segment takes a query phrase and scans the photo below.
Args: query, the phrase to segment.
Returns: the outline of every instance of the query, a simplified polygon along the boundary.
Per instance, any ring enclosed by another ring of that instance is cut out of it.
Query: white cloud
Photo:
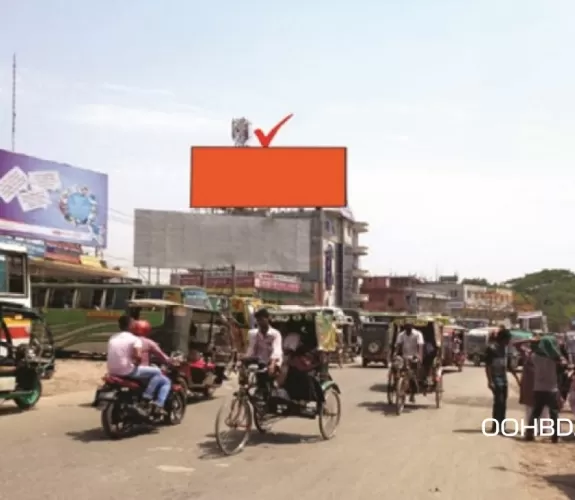
[[[129,107],[106,104],[92,104],[80,106],[66,117],[76,123],[119,130],[139,131],[152,130],[187,133],[208,128],[213,129],[227,126],[227,122],[203,115],[198,112],[184,111],[177,111],[173,112],[134,107]]]
[[[111,83],[104,83],[102,86],[103,89],[114,92],[131,94],[146,95],[171,96],[170,97],[175,95],[171,90],[167,89],[143,88]]]

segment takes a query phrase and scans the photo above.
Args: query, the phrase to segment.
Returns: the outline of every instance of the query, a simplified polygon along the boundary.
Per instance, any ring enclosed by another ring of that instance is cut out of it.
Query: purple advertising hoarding
[[[0,233],[25,238],[67,242],[90,246],[105,248],[107,243],[108,175],[6,151],[0,149]]]

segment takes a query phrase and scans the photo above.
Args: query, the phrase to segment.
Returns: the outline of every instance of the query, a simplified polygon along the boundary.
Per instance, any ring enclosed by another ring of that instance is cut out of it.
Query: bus
[[[32,283],[32,306],[42,310],[53,334],[56,353],[60,355],[77,353],[106,354],[108,338],[117,331],[117,320],[125,311],[127,301],[137,299],[161,299],[196,307],[212,309],[207,293],[203,288],[191,286],[153,285],[115,283]],[[146,318],[154,327],[163,323],[163,311],[148,313]]]
[[[28,307],[31,307],[30,278],[28,256],[26,247],[16,244],[0,242],[0,300],[7,301]],[[30,335],[30,321],[16,317],[12,318],[4,318],[7,325],[15,345],[23,343],[27,343]],[[0,353],[5,353],[5,349],[1,348]],[[0,330],[0,339],[4,336]]]

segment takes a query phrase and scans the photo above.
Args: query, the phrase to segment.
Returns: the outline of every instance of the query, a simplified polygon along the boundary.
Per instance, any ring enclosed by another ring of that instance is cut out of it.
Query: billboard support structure
[[[240,118],[232,119],[232,137],[235,147],[247,147],[247,143],[250,138],[250,122],[244,117]],[[234,296],[236,292],[237,280],[237,270],[235,265],[230,266],[231,276],[231,295]]]

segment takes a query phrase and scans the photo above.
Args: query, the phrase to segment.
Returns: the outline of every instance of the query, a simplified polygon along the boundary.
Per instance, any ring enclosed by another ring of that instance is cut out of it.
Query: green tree
[[[542,311],[547,316],[549,327],[552,331],[558,331],[568,326],[571,318],[575,317],[575,274],[568,270],[562,269],[544,269],[540,271],[510,280],[506,283],[525,301],[532,303],[535,308]]]

